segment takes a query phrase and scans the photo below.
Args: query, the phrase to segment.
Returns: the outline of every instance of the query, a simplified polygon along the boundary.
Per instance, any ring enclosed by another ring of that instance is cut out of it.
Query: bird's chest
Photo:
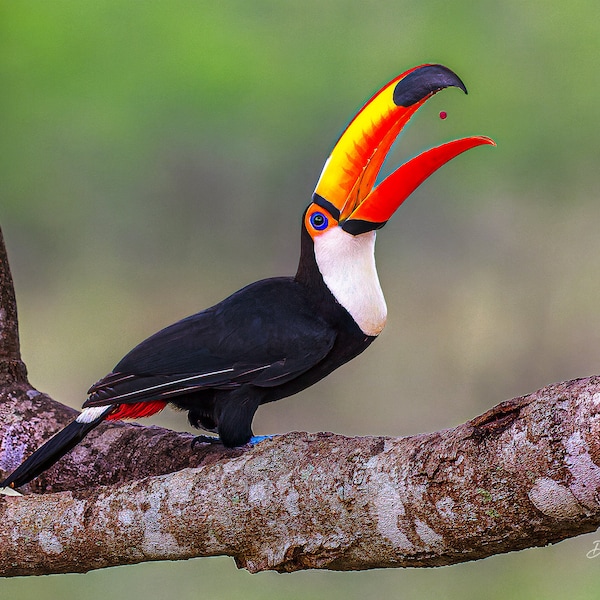
[[[376,270],[374,255],[375,231],[357,236],[350,236],[339,227],[315,240],[315,256],[318,267],[325,283],[339,304],[345,308],[362,331],[369,336],[377,336],[385,326],[387,315],[387,308]]]

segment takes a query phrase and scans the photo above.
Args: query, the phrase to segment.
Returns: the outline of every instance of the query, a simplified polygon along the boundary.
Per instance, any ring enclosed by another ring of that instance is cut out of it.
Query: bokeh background
[[[23,355],[33,384],[59,400],[79,407],[89,384],[105,374],[136,343],[162,326],[207,306],[255,279],[294,272],[298,253],[300,217],[335,138],[369,94],[398,73],[422,62],[442,62],[460,73],[471,93],[445,90],[428,103],[408,129],[388,167],[433,144],[468,134],[490,134],[499,147],[473,150],[439,172],[407,201],[378,237],[378,265],[389,308],[389,327],[365,355],[303,394],[260,409],[254,424],[256,433],[330,430],[350,435],[373,434],[403,435],[453,426],[502,401],[556,381],[600,373],[600,151],[600,109],[600,5],[596,0],[464,1],[194,1],[149,2],[56,0],[49,2],[0,2],[0,222],[6,238],[18,296]],[[217,558],[116,568],[88,574],[0,581],[0,597],[76,599],[117,598],[439,598],[597,598],[600,581],[600,559],[585,558],[598,533],[559,544],[447,568],[340,573],[250,574],[236,569],[231,558]],[[180,429],[186,427],[183,415],[167,412],[153,422]]]

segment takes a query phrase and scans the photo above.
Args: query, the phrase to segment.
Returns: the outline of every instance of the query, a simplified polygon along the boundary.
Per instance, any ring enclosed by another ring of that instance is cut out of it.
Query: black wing
[[[290,278],[278,278],[260,281],[241,290],[213,307],[182,320],[158,332],[138,345],[120,361],[112,372],[91,387],[84,407],[120,403],[133,403],[158,400],[169,400],[180,395],[207,388],[230,389],[246,383],[261,387],[273,387],[294,379],[325,358],[333,346],[336,337],[334,329],[318,316],[305,295],[304,288]]]

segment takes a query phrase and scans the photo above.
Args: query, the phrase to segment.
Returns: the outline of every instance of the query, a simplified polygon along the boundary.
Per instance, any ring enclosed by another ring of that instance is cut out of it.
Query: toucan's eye
[[[328,219],[323,213],[319,212],[314,212],[310,217],[310,223],[316,230],[320,231],[325,229],[328,225]]]

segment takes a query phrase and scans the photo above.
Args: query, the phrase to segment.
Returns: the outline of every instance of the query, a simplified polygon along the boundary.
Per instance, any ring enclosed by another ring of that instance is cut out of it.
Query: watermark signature
[[[592,559],[597,557],[600,556],[600,540],[596,540],[592,549],[585,554],[588,559]]]

